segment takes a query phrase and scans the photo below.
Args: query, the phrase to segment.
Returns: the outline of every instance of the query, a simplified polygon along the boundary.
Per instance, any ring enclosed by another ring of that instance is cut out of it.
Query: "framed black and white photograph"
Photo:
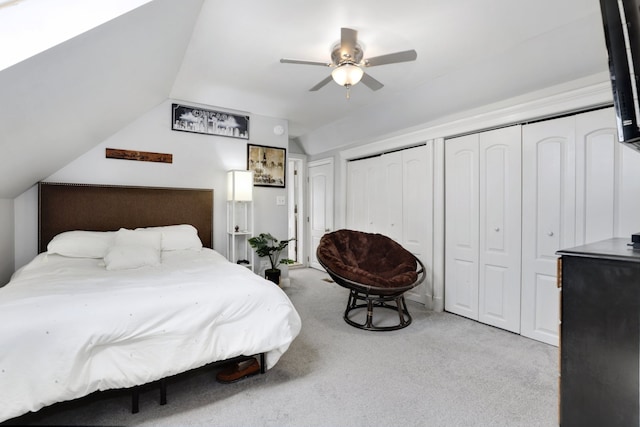
[[[254,186],[277,187],[285,188],[286,149],[282,148],[248,144],[248,154],[247,169],[254,172]]]
[[[240,115],[231,113],[211,110],[178,104],[172,104],[172,130],[211,135],[224,136],[249,140],[249,116]]]

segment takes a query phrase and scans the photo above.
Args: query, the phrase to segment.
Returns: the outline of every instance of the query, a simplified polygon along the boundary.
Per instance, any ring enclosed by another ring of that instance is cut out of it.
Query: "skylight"
[[[0,71],[74,37],[153,0],[0,0]]]

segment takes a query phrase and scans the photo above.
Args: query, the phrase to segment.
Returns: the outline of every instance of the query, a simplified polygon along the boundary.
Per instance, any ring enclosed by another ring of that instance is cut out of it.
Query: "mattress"
[[[57,402],[83,397],[95,391],[136,386],[218,361],[242,355],[266,354],[266,369],[273,367],[298,334],[301,327],[300,317],[289,299],[281,289],[241,266],[231,263],[214,250],[204,248],[200,251],[186,250],[163,252],[160,266],[108,271],[102,259],[69,258],[44,252],[15,273],[10,282],[0,290],[0,422]]]

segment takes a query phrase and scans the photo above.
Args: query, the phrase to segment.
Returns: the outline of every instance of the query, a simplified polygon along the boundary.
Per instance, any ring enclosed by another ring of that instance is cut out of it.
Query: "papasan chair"
[[[316,252],[318,261],[336,283],[350,290],[347,306],[344,315],[344,320],[349,324],[360,329],[376,331],[389,331],[403,328],[413,322],[404,298],[404,293],[423,282],[426,274],[423,263],[415,256],[389,237],[383,235],[345,229],[341,229],[324,235],[321,239]],[[398,312],[399,320],[397,324],[378,326],[374,325],[373,316],[374,308],[384,308]],[[353,318],[353,310],[367,309],[365,322],[356,322]]]

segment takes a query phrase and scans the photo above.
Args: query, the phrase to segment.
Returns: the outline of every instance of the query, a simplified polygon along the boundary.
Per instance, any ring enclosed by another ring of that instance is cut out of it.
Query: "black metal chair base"
[[[403,294],[384,296],[359,293],[359,292],[351,288],[346,309],[344,315],[345,322],[354,327],[365,330],[374,331],[390,331],[405,328],[411,324],[412,318],[408,310]],[[384,308],[396,311],[399,317],[399,323],[394,325],[386,326],[375,326],[373,323],[373,312],[374,308]],[[367,309],[366,320],[362,323],[354,322],[349,315],[353,310]],[[364,303],[358,303],[358,301],[364,301]],[[395,302],[395,305],[388,303]]]

